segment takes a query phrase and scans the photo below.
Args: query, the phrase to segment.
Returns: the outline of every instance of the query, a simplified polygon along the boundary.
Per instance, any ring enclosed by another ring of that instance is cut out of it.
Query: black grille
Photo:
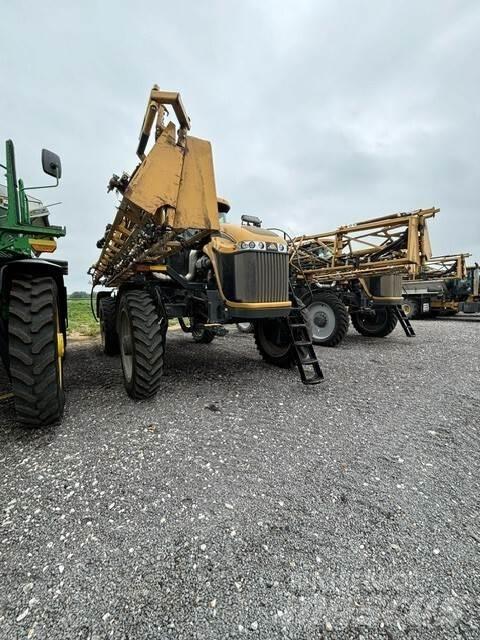
[[[219,254],[218,261],[220,268],[220,276],[222,288],[227,300],[238,302],[280,302],[289,300],[288,289],[288,277],[289,259],[287,254],[261,251],[245,251],[234,254]]]

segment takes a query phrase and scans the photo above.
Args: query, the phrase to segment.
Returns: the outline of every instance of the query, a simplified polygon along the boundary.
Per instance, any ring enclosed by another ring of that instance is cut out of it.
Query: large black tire
[[[98,308],[98,318],[100,321],[100,338],[102,342],[102,346],[103,352],[108,356],[117,356],[120,352],[120,344],[118,340],[117,325],[117,306],[114,298],[102,298],[99,303]]]
[[[192,327],[192,337],[195,343],[208,344],[212,342],[216,336],[215,332],[210,329],[202,327]]]
[[[294,353],[289,328],[286,319],[280,319],[265,319],[254,321],[254,337],[257,349],[264,360],[270,364],[284,368],[290,368],[294,363]]]
[[[349,316],[347,308],[343,302],[334,292],[325,290],[314,290],[303,297],[303,301],[306,306],[305,312],[313,344],[322,346],[335,347],[343,340],[348,331],[349,323]]]
[[[418,301],[413,298],[405,298],[402,304],[402,308],[408,320],[417,318],[419,315],[419,305]]]
[[[242,322],[240,323],[236,323],[237,328],[239,332],[250,334],[254,332],[254,328],[252,323],[250,322]]]
[[[101,342],[103,351],[106,355],[112,356],[120,354],[120,347],[116,324],[116,302],[114,298],[110,297],[103,297],[99,303],[99,315]]]
[[[22,276],[14,279],[11,285],[9,301],[8,333],[9,345],[9,371],[12,383],[15,407],[18,420],[22,423],[31,426],[39,426],[52,424],[60,419],[64,411],[65,397],[63,382],[63,364],[64,348],[63,333],[59,314],[58,293],[55,281],[49,277],[36,277]]]
[[[152,298],[146,291],[134,290],[122,294],[119,304],[117,326],[125,388],[128,394],[135,399],[144,399],[154,396],[160,387],[163,373],[165,340],[165,332],[162,327],[161,320]]]
[[[368,337],[385,337],[391,333],[397,325],[398,319],[392,307],[383,307],[375,309],[375,315],[366,314],[362,314],[358,312],[351,314],[352,323],[357,332]]]

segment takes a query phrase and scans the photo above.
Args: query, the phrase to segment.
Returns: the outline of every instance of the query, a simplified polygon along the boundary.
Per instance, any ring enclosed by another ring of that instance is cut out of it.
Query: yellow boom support
[[[178,93],[161,91],[156,84],[151,91],[142,125],[137,153],[141,161],[131,176],[112,176],[108,190],[115,189],[123,196],[113,223],[106,234],[101,254],[97,262],[90,271],[95,285],[117,286],[132,276],[141,265],[156,263],[161,259],[185,247],[192,246],[211,235],[220,226],[211,146],[209,142],[189,135],[190,122]],[[178,134],[174,122],[163,123],[166,112],[166,105],[172,105],[180,126]],[[155,141],[149,152],[144,154],[154,122],[155,126]]]

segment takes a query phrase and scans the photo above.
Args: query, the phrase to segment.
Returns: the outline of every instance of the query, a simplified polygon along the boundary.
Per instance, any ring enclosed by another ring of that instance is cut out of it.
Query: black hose
[[[90,301],[91,311],[94,318],[97,323],[99,322],[99,320],[96,315],[94,308],[93,301],[93,295],[94,289],[96,285],[92,284],[92,286],[90,296]]]

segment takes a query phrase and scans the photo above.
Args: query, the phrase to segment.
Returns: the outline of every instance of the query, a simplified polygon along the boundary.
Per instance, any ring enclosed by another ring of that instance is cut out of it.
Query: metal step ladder
[[[315,352],[307,326],[302,311],[303,303],[294,295],[292,309],[287,319],[293,347],[295,361],[301,377],[302,383],[306,385],[313,385],[318,384],[324,381],[324,376]],[[306,375],[310,368],[311,374]]]
[[[401,305],[395,305],[393,308],[395,314],[404,330],[407,337],[415,337],[415,332]]]

